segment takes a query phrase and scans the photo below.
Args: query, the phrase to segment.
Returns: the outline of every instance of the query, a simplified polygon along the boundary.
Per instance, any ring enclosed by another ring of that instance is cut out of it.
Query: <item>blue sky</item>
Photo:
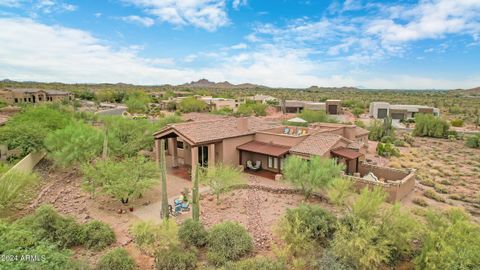
[[[233,83],[250,82],[274,87],[345,86],[359,86],[369,88],[415,89],[439,89],[480,87],[480,0],[422,0],[418,1],[306,0],[112,0],[101,1],[34,0],[0,0],[0,79],[73,82],[118,82],[142,84],[179,84],[203,78],[215,81],[229,81]]]

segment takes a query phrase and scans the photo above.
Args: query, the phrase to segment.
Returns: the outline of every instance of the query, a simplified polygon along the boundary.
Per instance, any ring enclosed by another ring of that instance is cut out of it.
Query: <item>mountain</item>
[[[223,88],[227,89],[232,88],[243,88],[241,89],[250,88],[264,87],[266,86],[255,85],[257,84],[245,83],[236,85],[231,83],[227,81],[215,83],[210,81],[206,79],[201,79],[197,81],[192,81],[192,82],[180,85],[178,85],[183,87],[202,88]]]

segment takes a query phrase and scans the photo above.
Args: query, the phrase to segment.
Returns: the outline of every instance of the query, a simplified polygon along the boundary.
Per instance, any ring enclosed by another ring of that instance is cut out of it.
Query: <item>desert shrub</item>
[[[178,245],[178,226],[174,220],[167,220],[158,225],[154,224],[153,221],[141,221],[134,224],[131,229],[131,233],[134,239],[135,243],[139,246],[141,250],[149,254],[153,254],[156,250],[169,248],[169,246]]]
[[[1,162],[0,164],[0,210],[5,209],[14,204],[18,199],[20,194],[24,193],[25,188],[39,181],[39,177],[34,173],[28,173],[22,172],[12,171],[7,174],[2,174],[1,170],[8,170],[7,166],[3,167]]]
[[[201,247],[205,245],[207,240],[207,236],[208,234],[201,222],[191,219],[187,219],[181,225],[178,232],[179,240],[186,244],[191,245],[197,247]]]
[[[357,117],[361,115],[363,112],[364,114],[365,109],[362,107],[354,107],[352,110],[352,114],[353,114]]]
[[[199,112],[206,111],[207,109],[207,105],[204,101],[196,99],[195,97],[188,97],[184,99],[177,105],[177,107],[182,113],[195,112]]]
[[[395,136],[395,131],[392,125],[392,119],[390,118],[386,118],[382,121],[378,120],[373,121],[369,127],[368,128],[369,132],[370,131],[369,135],[369,139],[375,141],[380,141],[383,137],[388,136],[394,138]]]
[[[441,196],[434,191],[432,190],[427,190],[424,192],[424,196],[428,198],[432,199],[439,202],[445,202],[446,200]]]
[[[296,222],[300,222],[300,231],[296,232],[292,231],[293,226],[285,226],[290,229],[284,230],[285,238],[287,241],[296,233],[302,233],[312,240],[323,246],[327,245],[328,241],[332,238],[336,228],[336,218],[331,214],[319,206],[302,204],[298,207],[293,209],[287,209],[285,217],[285,222],[287,222],[291,225]]]
[[[366,128],[366,125],[363,121],[359,120],[355,120],[354,123],[355,125],[362,128]]]
[[[386,135],[388,136],[383,136],[380,140],[381,143],[393,143],[395,139],[393,136],[390,136]]]
[[[156,253],[155,258],[156,270],[165,270],[169,269],[176,270],[188,270],[196,268],[197,259],[196,255],[194,251],[188,249],[182,248],[176,245],[172,245],[168,249],[159,251]]]
[[[298,113],[298,117],[303,119],[309,123],[322,122],[329,122],[333,123],[337,122],[336,120],[328,115],[327,115],[325,111],[317,111],[307,110],[303,110],[299,115]]]
[[[103,255],[100,259],[96,266],[95,270],[133,270],[137,268],[134,261],[130,256],[126,250],[122,248],[116,248]]]
[[[448,189],[444,186],[436,184],[434,187],[435,191],[439,193],[445,194],[449,193]]]
[[[464,124],[464,120],[460,119],[452,119],[450,122],[451,125],[455,127],[462,127]]]
[[[146,113],[148,110],[148,103],[151,102],[151,98],[145,92],[141,91],[136,91],[134,92],[129,94],[127,98],[125,100],[125,104],[127,105],[129,113]]]
[[[465,144],[467,147],[474,148],[480,148],[480,134],[478,134],[476,135],[467,137]]]
[[[37,239],[47,241],[54,243],[60,247],[71,247],[82,243],[82,233],[81,226],[75,222],[74,218],[67,217],[63,217],[57,213],[53,207],[48,205],[44,205],[37,209],[34,214],[23,219],[21,223],[25,224],[34,231]]]
[[[346,198],[350,196],[352,194],[353,190],[352,191],[353,182],[347,179],[343,178],[336,178],[327,190],[327,193],[329,201],[336,205],[341,206],[345,204],[346,202]]]
[[[235,261],[248,254],[253,250],[253,242],[252,238],[244,227],[237,223],[229,221],[217,224],[210,229],[208,233],[208,241],[207,239],[208,251],[207,256],[210,263],[217,266],[222,265],[228,261]]]
[[[83,237],[82,241],[85,247],[95,250],[101,250],[115,242],[115,235],[112,229],[106,224],[99,221],[92,221],[82,226],[82,237]]]
[[[469,217],[459,209],[452,209],[445,213],[433,212],[428,212],[426,216],[428,230],[426,230],[422,240],[423,244],[418,256],[414,260],[418,269],[477,269],[480,265],[480,245],[477,244],[480,242],[480,227],[476,224],[470,221]]]
[[[417,114],[415,117],[415,122],[416,124],[413,133],[414,136],[424,137],[428,137],[441,138],[447,137],[447,133],[449,129],[449,125],[446,121],[432,115],[426,114]]]
[[[414,137],[409,133],[404,133],[403,136],[403,140],[410,145],[413,146],[413,145],[415,141]]]
[[[420,198],[416,198],[412,200],[413,203],[422,207],[427,207],[428,205],[428,204],[424,199]]]
[[[381,143],[381,142],[377,144],[377,146],[376,151],[378,155],[385,157],[389,157],[396,156],[396,157],[400,156],[400,151],[396,148],[394,144],[390,143]]]
[[[406,146],[406,145],[405,141],[399,139],[395,139],[393,142],[394,146],[398,147],[402,147]]]
[[[421,179],[419,182],[420,184],[431,187],[434,187],[436,183],[434,183],[436,182],[428,178],[424,178],[426,179]]]
[[[304,159],[294,155],[292,155],[285,160],[283,174],[284,172],[284,180],[301,189],[307,199],[315,190],[328,187],[337,177],[339,177],[344,168],[343,164],[337,164],[334,160],[327,158],[315,156],[309,160]]]
[[[287,268],[285,264],[279,260],[262,257],[257,257],[243,260],[236,262],[230,262],[225,265],[224,270],[228,269],[237,270],[254,270],[252,269],[259,270],[286,270]]]
[[[338,258],[332,254],[331,250],[326,250],[322,255],[318,261],[318,269],[321,270],[353,270],[353,268],[343,262]]]

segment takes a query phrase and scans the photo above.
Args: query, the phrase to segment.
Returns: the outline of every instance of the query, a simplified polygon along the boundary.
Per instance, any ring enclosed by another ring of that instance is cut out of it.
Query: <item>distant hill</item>
[[[465,89],[460,89],[454,90],[452,91],[457,93],[459,92],[463,94],[463,95],[476,96],[480,96],[480,87],[475,87],[477,88]]]
[[[236,85],[231,83],[227,81],[215,83],[210,81],[206,79],[201,79],[197,81],[192,81],[192,82],[180,85],[179,86],[183,87],[204,88],[223,88],[227,89],[234,88],[243,88],[241,89],[249,88],[253,88],[262,87],[267,88],[267,87],[259,85],[247,83],[240,84]]]

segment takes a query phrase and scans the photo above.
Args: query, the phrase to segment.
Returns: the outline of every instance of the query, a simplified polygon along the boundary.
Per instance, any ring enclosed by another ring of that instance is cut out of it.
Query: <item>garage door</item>
[[[400,113],[392,113],[391,117],[393,118],[391,119],[400,119],[398,120],[404,119],[404,114]]]
[[[378,111],[377,118],[378,118],[382,119],[387,117],[387,114],[388,110],[386,109],[378,109]]]

